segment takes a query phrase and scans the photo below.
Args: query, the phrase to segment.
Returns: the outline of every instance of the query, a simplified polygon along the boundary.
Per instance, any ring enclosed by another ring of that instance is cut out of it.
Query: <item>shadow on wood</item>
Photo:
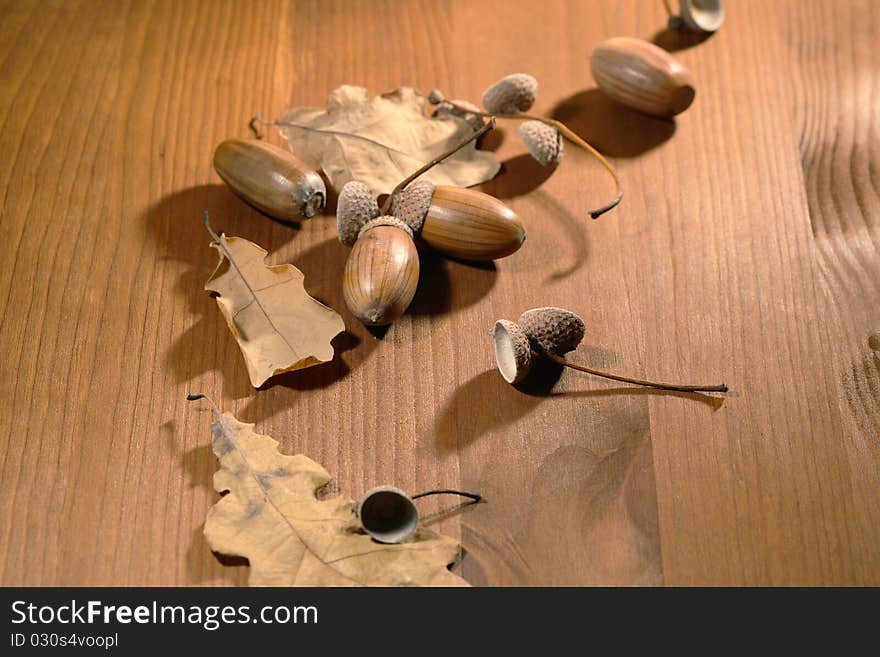
[[[676,129],[676,121],[648,116],[624,106],[611,99],[597,88],[579,92],[562,101],[553,108],[551,116],[563,123],[606,156],[629,158],[637,156],[659,146],[672,137]]]
[[[445,314],[471,306],[487,295],[495,283],[497,275],[496,267],[493,261],[485,262],[458,260],[443,255],[423,244],[419,244],[420,272],[417,291],[407,313],[415,316]]]
[[[477,189],[500,199],[509,199],[527,194],[541,186],[556,170],[556,166],[544,166],[539,163],[530,155],[526,153],[509,159],[502,162],[501,170],[495,178],[480,185]]]
[[[651,40],[654,44],[671,53],[687,49],[698,45],[709,39],[715,33],[690,30],[691,29],[672,30],[667,27],[655,33]]]

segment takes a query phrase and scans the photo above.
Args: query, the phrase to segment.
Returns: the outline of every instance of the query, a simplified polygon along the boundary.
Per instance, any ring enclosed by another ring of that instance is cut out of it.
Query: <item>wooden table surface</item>
[[[32,1],[0,2],[0,295],[0,583],[7,585],[205,585],[246,583],[247,566],[212,554],[202,535],[216,463],[210,449],[210,411],[184,396],[198,390],[282,443],[286,453],[303,453],[323,464],[352,497],[385,482],[413,492],[442,485],[480,491],[489,501],[434,525],[464,542],[463,576],[480,585],[767,585],[880,584],[880,19],[880,1],[728,0],[724,28],[701,42],[666,33],[663,2],[643,0],[589,2],[429,1]],[[523,71],[541,81],[536,111],[560,118],[612,158],[626,191],[620,208],[593,222],[585,211],[609,199],[613,186],[597,163],[572,147],[553,175],[531,162],[509,122],[488,140],[504,163],[504,173],[483,188],[508,201],[528,227],[523,250],[486,268],[425,255],[420,289],[410,312],[378,340],[353,319],[342,301],[341,272],[349,250],[337,242],[332,212],[292,228],[266,219],[231,195],[211,169],[212,148],[225,137],[247,137],[250,116],[278,117],[288,106],[323,106],[330,89],[347,82],[378,93],[404,84],[478,102],[483,89],[503,75]],[[347,327],[333,363],[282,377],[254,391],[237,345],[204,285],[217,260],[200,220],[209,209],[216,227],[266,246],[273,262],[291,262],[304,271],[309,291],[342,313]],[[589,333],[575,360],[633,376],[687,382],[727,382],[732,392],[722,400],[630,388],[570,371],[543,370],[521,391],[505,384],[495,369],[489,333],[494,321],[543,304],[568,307],[584,315]],[[592,81],[587,58],[594,45],[617,34],[656,39],[692,69],[698,91],[693,106],[672,123],[643,117],[605,100]]]

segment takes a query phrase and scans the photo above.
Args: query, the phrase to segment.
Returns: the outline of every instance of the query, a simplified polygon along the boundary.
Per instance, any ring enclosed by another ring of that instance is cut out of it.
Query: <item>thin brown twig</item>
[[[617,172],[602,154],[563,123],[555,119],[522,113],[512,114],[499,114],[493,115],[485,112],[481,112],[458,105],[452,101],[444,100],[443,102],[463,112],[485,117],[521,120],[535,120],[555,128],[567,139],[584,149],[597,159],[613,178],[616,188],[616,196],[610,203],[589,212],[591,218],[595,219],[617,206],[622,199],[623,194]]]
[[[724,384],[714,385],[683,385],[660,383],[628,377],[613,374],[591,368],[571,362],[552,352],[543,349],[534,353],[539,356],[543,356],[561,365],[583,372],[611,380],[658,389],[685,392],[715,392],[724,393],[728,392],[728,386]]]

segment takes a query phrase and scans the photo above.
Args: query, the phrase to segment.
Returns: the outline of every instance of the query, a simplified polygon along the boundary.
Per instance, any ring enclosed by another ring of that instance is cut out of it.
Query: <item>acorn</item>
[[[346,304],[353,315],[365,324],[371,326],[380,326],[392,323],[402,315],[410,304],[416,292],[420,270],[418,253],[412,238],[412,232],[408,225],[395,217],[381,216],[370,220],[362,227],[346,263],[343,280],[343,293]]]
[[[373,539],[381,543],[396,544],[406,541],[414,534],[418,526],[420,517],[412,498],[398,488],[386,485],[376,487],[368,491],[356,505],[355,510],[362,527]]]
[[[451,186],[437,186],[423,180],[411,184],[392,199],[392,214],[405,222],[428,244],[439,251],[454,257],[471,260],[490,260],[507,256],[517,251],[525,240],[525,231],[522,223],[512,209],[494,197],[476,190]]]
[[[239,197],[259,210],[275,218],[286,220],[295,220],[312,217],[325,207],[327,194],[323,180],[317,173],[288,151],[260,140],[229,139],[219,144],[215,150],[213,160],[214,167],[219,175]]]
[[[489,114],[514,114],[529,111],[536,99],[538,82],[533,76],[521,73],[506,76],[488,88],[482,96],[482,105]]]
[[[553,307],[543,307],[525,311],[519,318],[517,323],[533,345],[556,354],[564,354],[577,348],[583,339],[585,332],[585,325],[583,321],[577,314],[561,308]]]
[[[638,111],[655,116],[669,118],[686,110],[694,100],[695,92],[689,71],[666,51],[644,40],[626,37],[615,37],[602,43],[593,50],[590,60],[592,74],[600,89],[611,98]]]
[[[537,120],[530,120],[522,123],[518,130],[519,135],[531,156],[543,166],[558,165],[561,161],[563,154],[563,141],[561,133],[554,127]]]

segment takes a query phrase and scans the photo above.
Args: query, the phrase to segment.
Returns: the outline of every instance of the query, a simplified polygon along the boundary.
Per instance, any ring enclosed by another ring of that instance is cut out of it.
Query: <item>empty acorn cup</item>
[[[240,198],[270,216],[285,220],[295,220],[314,217],[325,205],[327,194],[323,180],[317,173],[288,151],[260,140],[229,139],[218,145],[213,155],[213,165],[218,174]]]
[[[694,100],[695,92],[690,73],[677,59],[661,48],[644,40],[627,37],[615,37],[602,42],[593,51],[590,58],[590,65],[595,82],[605,94],[622,104],[649,115],[669,118],[686,110]]]
[[[355,511],[361,525],[368,535],[379,543],[396,544],[404,542],[413,536],[420,522],[420,514],[413,500],[432,495],[445,494],[455,494],[469,499],[466,505],[480,502],[483,498],[478,494],[446,489],[429,491],[410,497],[406,493],[395,487],[385,485],[374,488],[367,492],[356,505]]]
[[[722,0],[679,0],[679,15],[674,14],[668,0],[664,0],[669,18],[669,29],[676,29],[686,27],[692,30],[710,33],[718,30],[724,21],[725,13]]]
[[[521,383],[528,374],[534,357],[542,357],[566,367],[611,380],[658,389],[685,392],[714,392],[725,393],[729,390],[725,384],[713,385],[684,385],[653,382],[609,373],[584,366],[568,361],[563,355],[576,349],[582,341],[585,331],[585,323],[576,313],[557,307],[543,307],[525,311],[516,322],[504,319],[496,321],[493,330],[494,351],[498,370],[506,382],[513,384]]]

